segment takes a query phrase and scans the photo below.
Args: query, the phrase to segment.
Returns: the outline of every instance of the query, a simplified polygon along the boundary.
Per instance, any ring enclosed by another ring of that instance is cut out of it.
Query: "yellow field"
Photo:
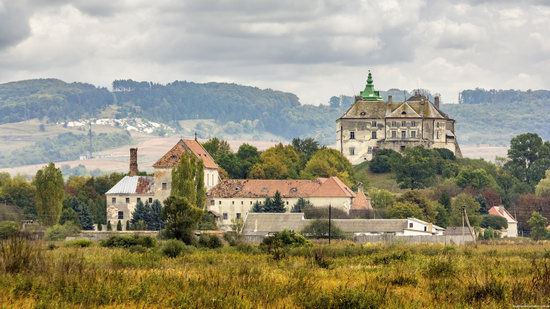
[[[465,247],[446,247],[439,245],[396,246],[360,245],[341,243],[332,246],[320,245],[289,249],[284,258],[278,260],[254,247],[246,246],[217,249],[194,249],[174,259],[161,256],[157,248],[137,254],[125,249],[111,249],[94,246],[87,248],[62,248],[46,249],[46,244],[40,244],[41,251],[28,268],[14,273],[0,272],[0,303],[4,307],[122,307],[235,308],[399,308],[510,307],[514,305],[550,305],[550,247],[548,243],[500,244],[487,244]]]

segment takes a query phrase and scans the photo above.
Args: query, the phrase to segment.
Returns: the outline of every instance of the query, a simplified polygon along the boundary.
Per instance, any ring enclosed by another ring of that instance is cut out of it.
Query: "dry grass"
[[[254,248],[244,247],[240,250],[234,247],[213,250],[199,249],[190,251],[176,258],[163,257],[156,248],[139,253],[123,249],[110,249],[97,246],[78,248],[61,246],[48,251],[44,244],[36,243],[35,247],[44,256],[43,263],[21,267],[19,271],[0,271],[0,303],[8,307],[99,307],[103,306],[219,308],[232,307],[247,308],[258,307],[315,308],[478,307],[503,308],[514,304],[531,305],[550,305],[548,289],[550,285],[550,257],[548,244],[496,244],[473,247],[447,247],[436,245],[406,246],[363,246],[343,243],[330,247],[316,246],[290,249],[286,258],[278,261]]]

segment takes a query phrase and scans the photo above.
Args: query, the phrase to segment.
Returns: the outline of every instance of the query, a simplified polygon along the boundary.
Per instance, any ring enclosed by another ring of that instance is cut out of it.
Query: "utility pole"
[[[328,224],[329,229],[328,242],[330,246],[331,240],[331,204],[329,204],[329,226]]]

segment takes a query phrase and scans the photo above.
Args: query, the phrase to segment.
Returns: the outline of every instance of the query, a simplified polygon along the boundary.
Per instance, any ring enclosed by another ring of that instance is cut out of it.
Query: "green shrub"
[[[288,248],[293,247],[297,247],[309,244],[309,241],[305,237],[300,234],[293,231],[284,230],[275,234],[264,238],[260,246],[265,252],[271,253],[276,260],[283,258],[286,254]]]
[[[202,247],[213,249],[223,247],[223,244],[220,239],[216,235],[202,234],[201,234],[198,241],[198,245]]]
[[[91,240],[84,238],[80,239],[77,239],[69,241],[68,240],[65,244],[66,247],[75,247],[80,248],[91,247],[93,243]]]
[[[110,221],[108,221],[107,224],[107,231],[112,231],[112,226]]]
[[[122,231],[122,224],[120,220],[118,220],[116,228],[117,231]]]
[[[314,221],[302,230],[302,234],[308,238],[319,239],[325,239],[329,238],[329,224],[328,220],[319,220]],[[332,224],[330,231],[330,235],[332,239],[345,239],[345,235],[343,231],[337,227]]]
[[[492,228],[496,230],[499,230],[508,228],[508,224],[506,219],[504,217],[492,215],[485,215],[487,216],[483,216],[483,219],[480,226],[484,228]]]
[[[230,246],[236,246],[241,243],[242,243],[241,236],[236,232],[231,231],[224,233],[224,240],[228,242]]]
[[[117,235],[109,237],[109,238],[100,242],[101,246],[106,247],[110,247],[129,248],[133,246],[142,246],[146,248],[151,248],[155,247],[156,243],[155,239],[149,236],[129,235]]]
[[[172,258],[174,258],[178,256],[184,252],[186,245],[182,241],[174,239],[170,239],[172,240],[167,240],[163,245],[161,251],[163,255]]]
[[[47,229],[46,232],[45,236],[47,240],[55,241],[59,240],[63,240],[67,237],[72,236],[76,236],[80,231],[80,227],[75,224],[74,223],[70,221],[62,225],[55,225]]]
[[[4,221],[0,222],[0,239],[6,239],[10,237],[15,236],[19,233],[20,229],[19,224],[13,221]]]

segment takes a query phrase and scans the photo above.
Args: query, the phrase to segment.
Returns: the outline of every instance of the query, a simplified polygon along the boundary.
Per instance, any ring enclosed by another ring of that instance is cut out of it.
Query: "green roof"
[[[374,89],[373,80],[371,72],[369,70],[368,76],[367,83],[364,90],[360,92],[360,95],[364,100],[369,101],[383,101],[383,99],[380,95],[378,91]]]

